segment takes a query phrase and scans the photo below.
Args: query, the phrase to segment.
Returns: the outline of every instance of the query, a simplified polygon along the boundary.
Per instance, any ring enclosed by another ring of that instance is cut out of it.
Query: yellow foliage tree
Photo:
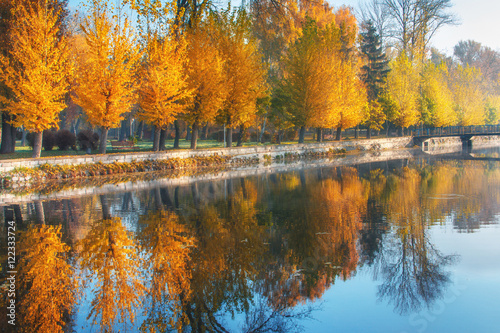
[[[340,59],[324,48],[321,34],[314,20],[308,19],[303,28],[301,37],[292,45],[284,59],[284,71],[283,90],[289,98],[288,102],[294,125],[300,127],[299,143],[304,142],[304,131],[306,126],[327,127],[335,126],[340,119],[338,113],[332,112],[333,84],[332,76],[335,70],[340,67]]]
[[[76,91],[77,95],[76,101],[84,110],[90,123],[101,128],[99,154],[106,154],[107,135],[110,128],[117,127],[122,119],[122,114],[127,112],[135,101],[136,67],[140,58],[140,52],[129,24],[128,20],[121,17],[123,11],[119,10],[117,15],[110,17],[110,7],[106,0],[91,0],[90,14],[84,18],[81,27],[86,39],[87,49],[79,63]]]
[[[218,123],[228,126],[228,147],[232,147],[232,129],[238,126],[247,126],[254,121],[257,110],[257,99],[265,94],[266,89],[263,65],[256,41],[250,34],[248,14],[242,9],[232,12],[230,7],[216,16],[212,15],[209,20],[214,20],[214,24],[217,28],[214,37],[224,60],[224,72],[227,94],[218,116]]]
[[[156,33],[148,42],[146,46],[146,59],[141,72],[141,83],[139,89],[139,101],[140,109],[137,114],[140,119],[155,126],[155,131],[153,147],[154,152],[159,150],[160,131],[175,120],[177,115],[185,108],[184,103],[191,95],[191,91],[187,88],[186,76],[184,72],[184,68],[186,60],[186,47],[183,39],[170,36],[161,37]]]
[[[454,106],[459,125],[463,126],[478,125],[484,124],[485,120],[485,113],[484,104],[485,94],[482,88],[482,76],[480,71],[474,67],[464,67],[459,64],[455,71],[451,74],[452,90],[454,98]]]
[[[76,298],[77,285],[72,267],[67,261],[67,254],[69,247],[61,241],[61,227],[47,226],[43,225],[30,227],[21,237],[19,244],[21,259],[19,265],[19,288],[20,292],[19,315],[20,321],[26,332],[42,332],[46,333],[63,332],[65,324],[64,317],[70,313]]]
[[[367,104],[366,90],[364,85],[357,75],[355,65],[353,65],[351,61],[342,61],[336,73],[337,75],[334,80],[334,89],[333,94],[334,102],[332,107],[341,115],[337,125],[337,140],[341,140],[341,130],[356,126],[362,121],[364,113],[363,112]]]
[[[391,71],[389,72],[385,86],[385,91],[382,98],[384,107],[388,115],[388,119],[395,125],[404,128],[411,126],[417,123],[419,118],[417,103],[419,81],[418,72],[415,65],[412,62],[404,53],[400,53],[390,64]]]
[[[12,123],[16,126],[23,126],[29,131],[35,134],[34,148],[32,157],[37,158],[41,155],[42,134],[44,130],[58,127],[59,114],[65,107],[64,98],[69,90],[69,77],[73,71],[73,67],[65,36],[60,36],[59,7],[54,5],[53,0],[41,0],[32,2],[23,1],[14,2],[13,15],[14,24],[11,30],[11,37],[12,45],[9,56],[0,55],[0,78],[7,87],[11,90],[14,97],[7,99],[4,95],[0,95],[0,102],[6,104],[6,110],[15,117]]]
[[[210,40],[209,35],[213,28],[211,20],[202,23],[197,27],[189,30],[187,35],[188,45],[187,55],[189,60],[186,67],[186,71],[188,75],[188,80],[189,88],[193,90],[193,95],[186,110],[185,117],[192,125],[191,149],[196,149],[199,125],[205,123],[214,121],[218,111],[222,106],[227,92],[226,89],[224,71],[224,62],[217,47],[215,41]]]
[[[112,331],[117,317],[123,322],[128,319],[133,323],[135,316],[133,308],[141,304],[141,297],[144,293],[144,286],[140,279],[139,260],[135,243],[121,222],[121,218],[112,218],[100,221],[95,224],[85,238],[81,241],[80,264],[82,268],[94,282],[94,298],[91,303],[91,311],[88,318],[93,317],[95,323],[97,317],[101,319],[100,325],[102,333]]]
[[[437,127],[448,126],[455,124],[457,120],[456,114],[453,108],[453,97],[448,85],[447,76],[448,78],[448,72],[444,64],[437,66],[429,62],[424,69],[422,75],[422,80],[420,102],[420,106],[421,118],[424,124],[425,124]]]

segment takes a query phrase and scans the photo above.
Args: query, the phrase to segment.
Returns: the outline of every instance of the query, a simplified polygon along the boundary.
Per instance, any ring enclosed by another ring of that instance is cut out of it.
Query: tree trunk
[[[110,207],[109,206],[105,195],[100,195],[99,198],[100,198],[102,214],[103,215],[103,219],[108,220],[106,219],[111,219]]]
[[[99,146],[99,154],[106,154],[107,139],[109,130],[108,128],[101,127],[100,139]]]
[[[174,147],[172,148],[176,149],[179,149],[180,133],[180,128],[178,120],[175,120],[174,123],[175,132]]]
[[[337,127],[336,135],[336,139],[337,141],[341,141],[342,139],[342,127]]]
[[[119,137],[119,141],[124,141],[128,139],[126,135],[127,133],[127,120],[122,120],[120,126]]]
[[[159,144],[159,150],[162,151],[166,150],[166,148],[165,144],[167,135],[167,130],[165,129],[161,129],[160,133]]]
[[[304,143],[305,139],[305,126],[302,126],[299,131],[299,138],[298,143]]]
[[[390,137],[389,136],[390,123],[388,122],[386,122],[387,126],[386,131],[386,137]]]
[[[34,144],[33,149],[32,158],[39,158],[41,155],[42,143],[43,133],[42,131],[40,132],[33,133],[34,135]]]
[[[77,122],[73,121],[72,124],[72,130],[73,134],[77,135],[79,126],[81,122],[81,118],[80,117],[75,121]]]
[[[192,128],[191,143],[190,149],[195,149],[197,148],[198,130],[198,123],[195,121],[193,124]]]
[[[208,132],[209,124],[207,123],[203,128],[202,132],[201,139],[206,140],[208,139]]]
[[[190,141],[192,136],[191,133],[191,128],[188,124],[187,129],[186,140],[186,141]]]
[[[401,137],[403,136],[403,127],[399,127],[398,130],[398,136]]]
[[[24,126],[22,130],[21,146],[25,147],[26,145],[26,141],[27,133],[28,133],[24,128]]]
[[[154,133],[153,147],[153,151],[158,152],[160,147],[160,142],[161,128],[157,126],[155,126]]]
[[[231,127],[229,127],[227,131],[227,146],[228,148],[232,148],[232,138],[233,128]]]
[[[258,142],[261,143],[262,143],[263,133],[264,135],[266,124],[267,118],[265,118],[264,121],[261,132],[259,136]]]
[[[8,123],[11,119],[12,121],[11,116],[5,112],[2,112],[2,132],[1,139],[0,154],[7,154],[15,152],[15,127]]]
[[[45,217],[43,203],[42,201],[36,201],[34,202],[35,210],[35,217],[36,223],[43,225],[45,225]]]
[[[246,130],[242,124],[240,127],[238,138],[237,145],[237,147],[241,147],[242,146],[243,138],[245,134]]]
[[[358,134],[359,126],[356,126],[355,129],[355,133],[354,138],[357,139],[358,139]]]
[[[140,121],[140,122],[137,128],[136,135],[138,139],[142,140],[143,138],[144,121]]]
[[[321,128],[317,128],[317,142],[321,143],[322,141],[323,143],[323,129]]]
[[[367,131],[366,138],[369,139],[371,138],[371,128],[369,127],[368,126]]]
[[[282,136],[283,130],[278,130],[278,144],[281,144],[282,142]]]

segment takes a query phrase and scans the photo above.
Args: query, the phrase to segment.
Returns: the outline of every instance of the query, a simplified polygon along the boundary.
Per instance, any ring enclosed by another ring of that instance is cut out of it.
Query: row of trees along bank
[[[366,5],[357,19],[349,7],[332,8],[327,2],[304,0],[253,0],[245,7],[220,9],[211,1],[122,0],[117,2],[102,0],[88,0],[76,15],[70,15],[66,0],[1,0],[0,106],[2,113],[2,154],[15,150],[15,127],[34,133],[33,157],[40,157],[43,131],[54,128],[86,126],[100,129],[100,153],[105,153],[108,133],[126,119],[133,119],[155,127],[153,150],[161,150],[160,139],[168,126],[174,124],[178,146],[180,121],[192,127],[191,148],[196,149],[199,129],[209,124],[224,125],[228,130],[228,147],[232,146],[232,130],[238,128],[241,134],[251,128],[262,133],[268,127],[281,134],[292,128],[299,129],[299,142],[303,142],[306,128],[317,128],[318,140],[323,139],[323,129],[336,128],[339,141],[343,129],[365,127],[369,138],[371,131],[390,125],[403,129],[410,126],[436,126],[498,124],[500,103],[500,58],[498,53],[473,41],[461,42],[456,46],[454,58],[446,57],[430,47],[430,39],[441,26],[455,22],[449,0],[374,0]]]

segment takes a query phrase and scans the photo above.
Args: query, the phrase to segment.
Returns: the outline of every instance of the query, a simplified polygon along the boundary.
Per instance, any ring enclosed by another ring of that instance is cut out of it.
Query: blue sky
[[[438,49],[450,55],[452,54],[454,46],[461,40],[473,39],[500,52],[500,36],[498,24],[498,17],[500,17],[500,1],[482,0],[453,0],[454,5],[451,10],[460,20],[461,24],[456,26],[449,26],[442,28],[432,40],[432,44]],[[346,5],[356,8],[361,0],[327,0],[335,7]],[[86,0],[69,0],[71,9],[76,9],[80,1]],[[235,5],[239,5],[241,0],[231,1]],[[219,0],[225,2],[228,0]]]

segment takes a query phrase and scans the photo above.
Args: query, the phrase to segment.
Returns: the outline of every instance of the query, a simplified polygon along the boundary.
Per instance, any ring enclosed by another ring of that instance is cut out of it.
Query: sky
[[[461,24],[454,26],[448,26],[441,28],[431,41],[434,47],[448,55],[453,55],[453,48],[459,41],[471,39],[500,52],[500,28],[498,24],[498,19],[500,16],[500,1],[496,0],[452,0],[453,6],[450,11],[455,14]],[[360,0],[327,0],[335,7],[345,5],[357,8],[360,2]],[[70,10],[78,8],[79,2],[84,0],[69,0]],[[239,5],[242,0],[232,0],[233,5]],[[221,2],[228,0],[220,0]],[[363,2],[369,0],[361,0]]]

